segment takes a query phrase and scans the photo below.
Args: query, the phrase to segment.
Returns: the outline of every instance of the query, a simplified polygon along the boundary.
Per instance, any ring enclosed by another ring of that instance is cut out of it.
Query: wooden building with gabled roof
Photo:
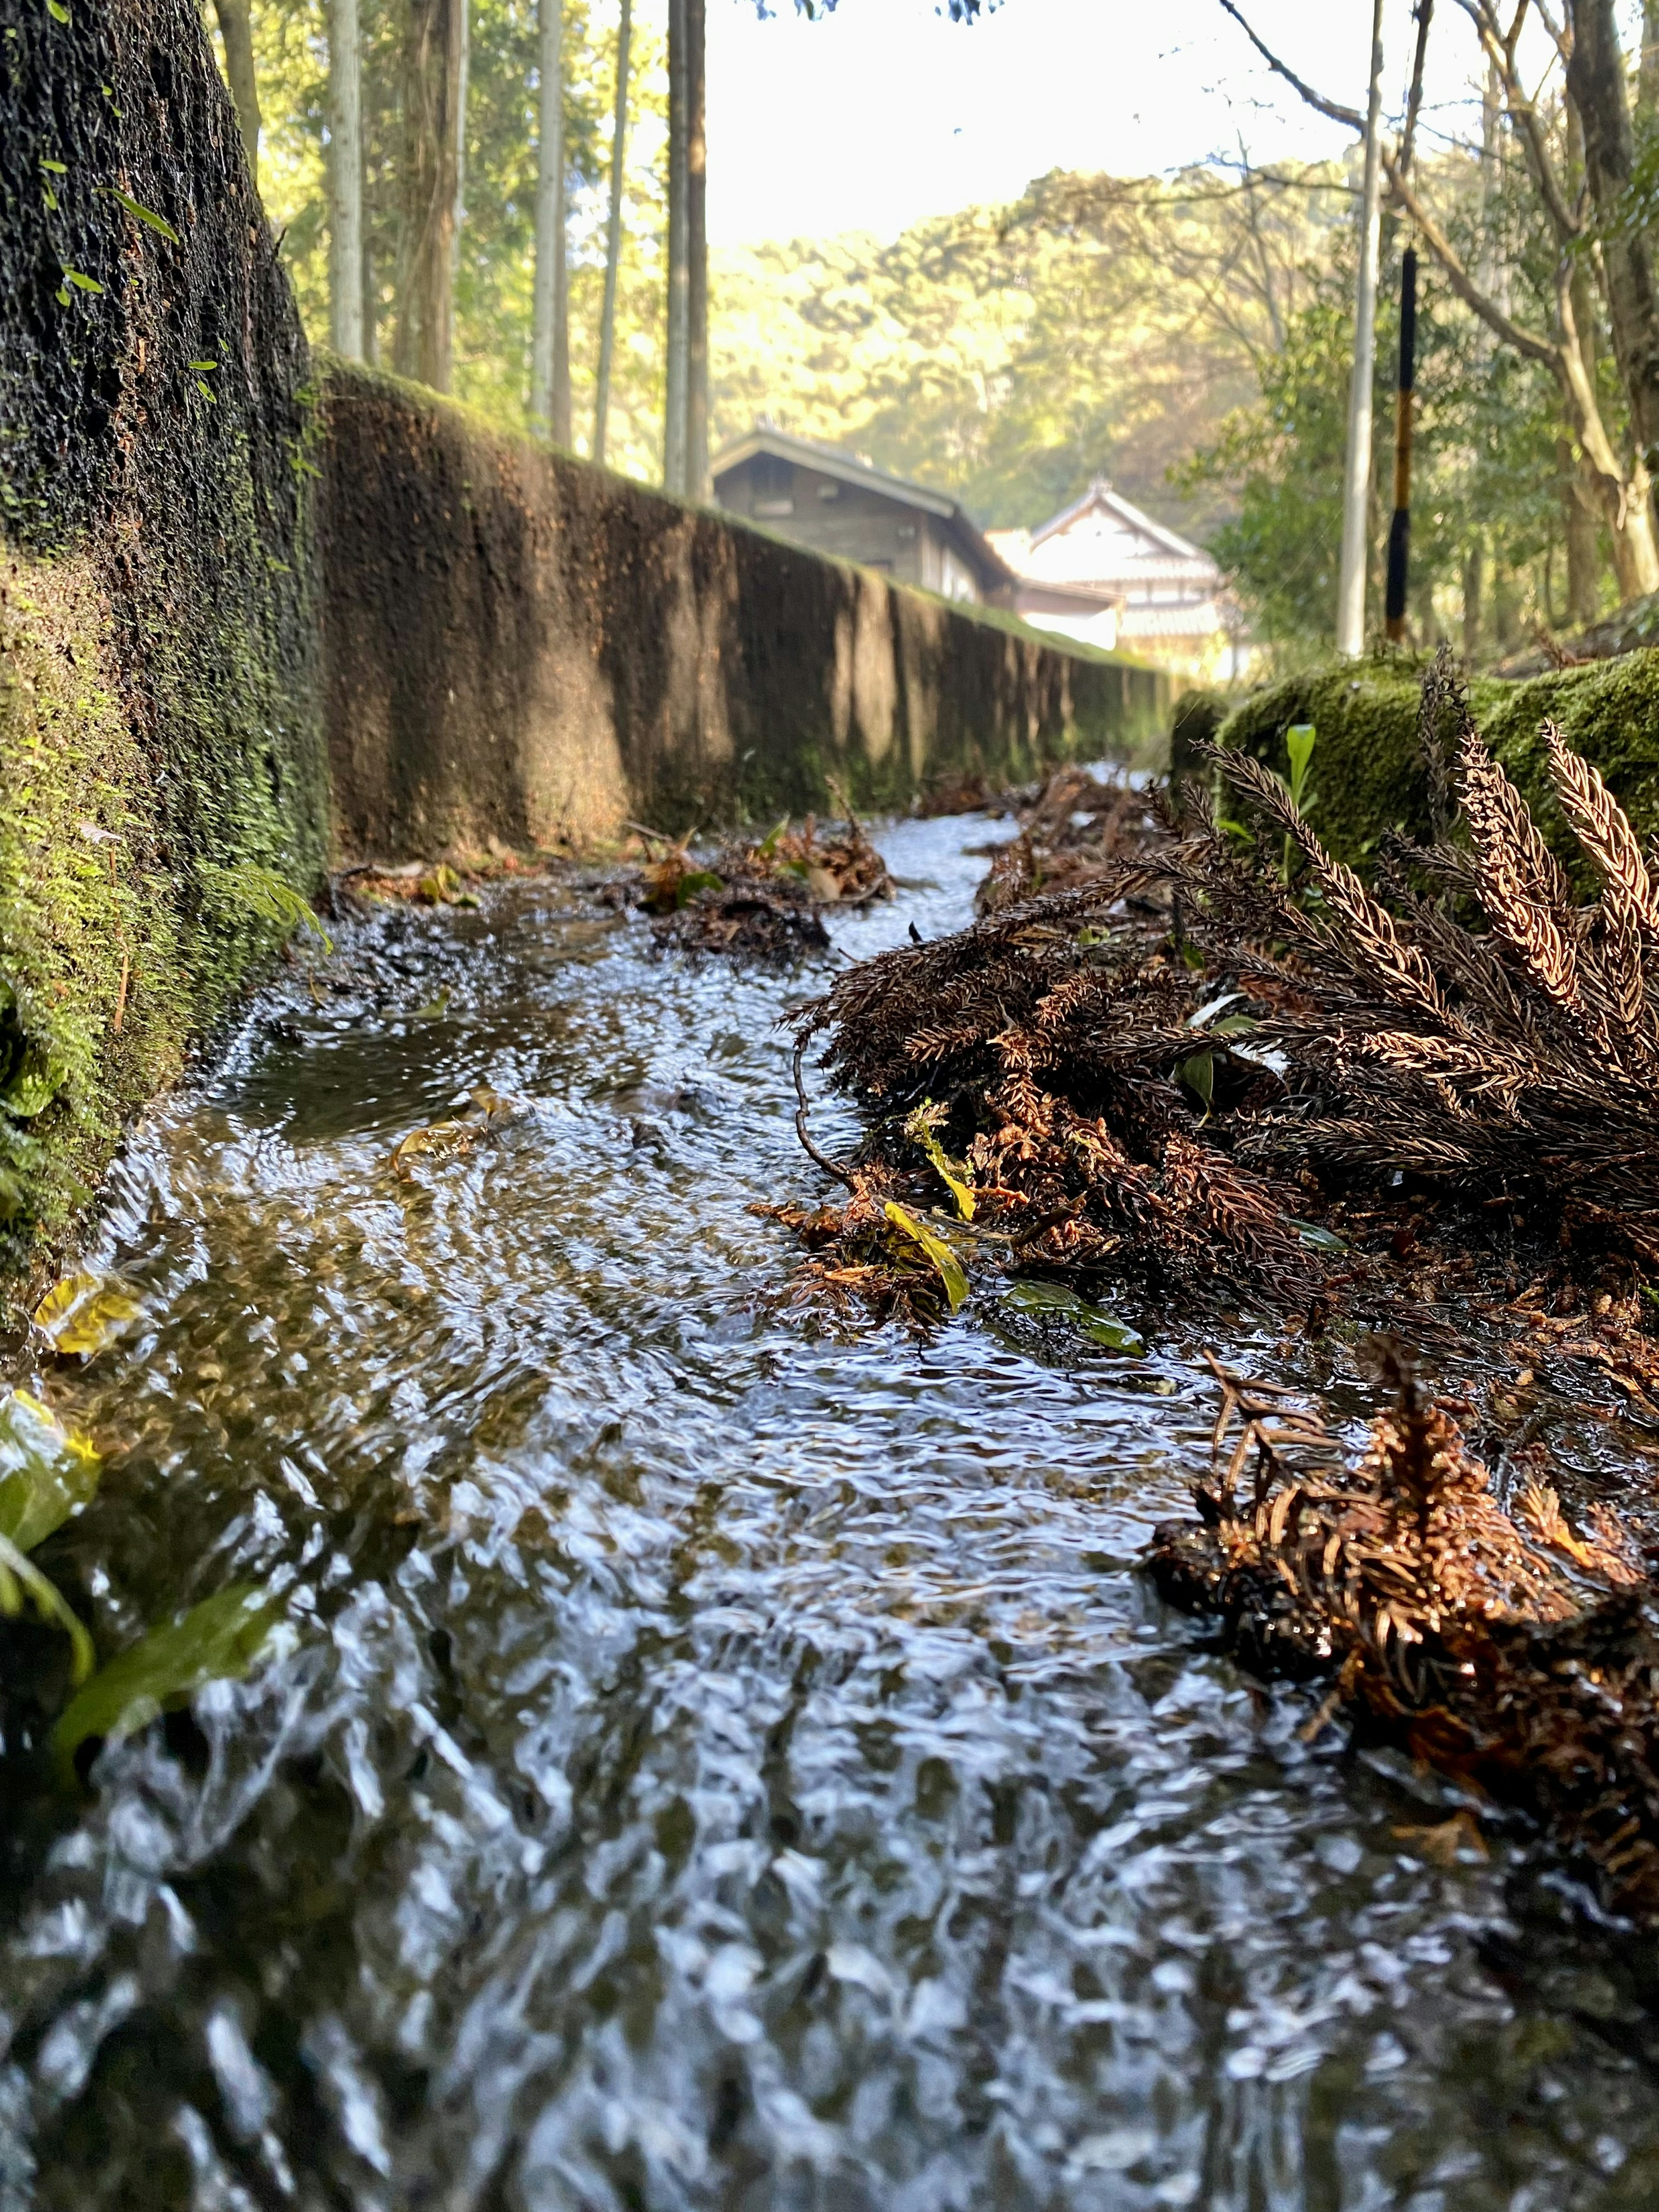
[[[1033,623],[1104,646],[1115,645],[1173,673],[1195,680],[1222,680],[1241,672],[1240,624],[1224,592],[1220,571],[1211,556],[1133,504],[1103,478],[1097,478],[1080,498],[1033,530],[992,530],[988,540],[1017,574],[1013,608]],[[1060,592],[1073,594],[1075,604],[1067,607],[1055,598]]]
[[[762,424],[715,456],[711,471],[719,506],[815,550],[871,568],[957,601],[1012,607],[1017,579],[957,500],[880,469],[861,455]]]

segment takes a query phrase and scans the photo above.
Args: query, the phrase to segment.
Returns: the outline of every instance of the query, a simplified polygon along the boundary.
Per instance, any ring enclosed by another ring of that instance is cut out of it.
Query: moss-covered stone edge
[[[1313,669],[1275,684],[1235,707],[1219,726],[1218,743],[1248,751],[1286,775],[1286,729],[1310,722],[1317,732],[1311,774],[1316,796],[1311,823],[1333,854],[1364,869],[1382,836],[1392,830],[1421,841],[1430,831],[1426,785],[1417,730],[1422,664],[1401,654]],[[1583,858],[1555,800],[1540,731],[1547,719],[1558,723],[1568,744],[1598,769],[1643,836],[1659,832],[1659,650],[1646,650],[1518,682],[1478,677],[1470,685],[1470,705],[1476,724],[1563,859],[1582,876]]]

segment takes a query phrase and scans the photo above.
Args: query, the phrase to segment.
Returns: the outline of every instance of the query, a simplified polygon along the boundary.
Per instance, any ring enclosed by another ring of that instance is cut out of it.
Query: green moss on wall
[[[319,696],[309,487],[315,475],[304,338],[193,0],[127,0],[50,15],[0,0],[0,1279],[54,1254],[130,1120],[219,1024],[277,939],[267,876],[310,893],[325,861],[328,799]]]
[[[1429,834],[1426,792],[1416,731],[1420,668],[1406,658],[1390,657],[1317,669],[1291,678],[1247,699],[1222,724],[1218,742],[1249,751],[1284,775],[1289,773],[1284,732],[1292,725],[1311,722],[1319,732],[1312,767],[1318,798],[1313,823],[1334,854],[1363,868],[1382,834],[1392,828],[1420,840]],[[1644,835],[1659,830],[1659,651],[1644,651],[1516,683],[1483,678],[1471,686],[1471,708],[1481,732],[1570,866],[1581,860],[1553,799],[1539,731],[1546,718],[1559,723],[1570,746],[1596,766]]]

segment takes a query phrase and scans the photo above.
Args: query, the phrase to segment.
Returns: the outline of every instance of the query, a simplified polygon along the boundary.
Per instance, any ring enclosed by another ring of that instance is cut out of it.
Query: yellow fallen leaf
[[[940,1276],[951,1313],[955,1314],[969,1295],[969,1284],[963,1269],[946,1243],[926,1227],[909,1211],[894,1200],[887,1200],[884,1209],[888,1220],[919,1248]]]
[[[46,1295],[35,1310],[33,1319],[60,1355],[90,1358],[106,1347],[142,1310],[139,1302],[118,1280],[81,1272],[59,1280]]]

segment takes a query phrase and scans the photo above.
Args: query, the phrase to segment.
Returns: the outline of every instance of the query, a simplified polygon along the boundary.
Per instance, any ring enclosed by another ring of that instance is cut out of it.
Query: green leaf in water
[[[440,1020],[446,1014],[452,994],[451,988],[447,988],[416,1009],[415,1019],[424,1021]]]
[[[1198,1097],[1205,1108],[1205,1119],[1208,1119],[1213,1109],[1214,1080],[1214,1054],[1209,1051],[1191,1055],[1177,1070],[1180,1081]]]
[[[21,1610],[25,1597],[31,1601],[42,1621],[62,1629],[71,1643],[71,1679],[77,1686],[86,1683],[96,1661],[88,1632],[53,1583],[8,1539],[0,1535],[0,1614],[15,1618]]]
[[[1004,1293],[1004,1302],[1018,1310],[1050,1316],[1069,1322],[1081,1334],[1112,1351],[1137,1358],[1145,1352],[1145,1343],[1140,1335],[1103,1308],[1089,1302],[1065,1285],[1035,1279],[1023,1279],[1012,1283]]]
[[[944,1151],[935,1133],[939,1122],[944,1118],[944,1109],[927,1100],[907,1118],[903,1132],[924,1153],[952,1195],[960,1218],[971,1222],[975,1212],[975,1198],[969,1170],[951,1161]]]
[[[166,1711],[184,1705],[199,1689],[213,1680],[240,1679],[248,1672],[267,1641],[280,1609],[258,1588],[238,1584],[208,1599],[176,1621],[152,1631],[98,1671],[66,1707],[53,1733],[53,1747],[61,1770],[71,1772],[76,1751],[91,1738],[117,1743],[143,1728]]]
[[[1350,1249],[1346,1240],[1326,1228],[1290,1217],[1290,1225],[1297,1231],[1301,1242],[1310,1249],[1328,1252],[1343,1252]]]
[[[27,1553],[88,1504],[96,1491],[100,1468],[100,1456],[87,1437],[65,1427],[45,1404],[27,1393],[14,1389],[0,1405],[0,1536],[19,1551]]]
[[[788,828],[790,817],[787,815],[775,827],[759,846],[758,852],[761,856],[769,860],[775,853],[779,841]]]
[[[896,1201],[887,1200],[884,1210],[889,1221],[917,1246],[940,1276],[951,1314],[956,1313],[969,1294],[966,1274],[950,1246],[922,1224],[908,1210]]]
[[[54,1350],[62,1355],[89,1358],[104,1349],[141,1310],[138,1302],[121,1283],[108,1277],[81,1273],[62,1279],[49,1290],[33,1312],[34,1322],[52,1340]]]
[[[676,894],[676,908],[684,908],[702,891],[709,890],[717,890],[723,888],[723,878],[713,870],[688,871],[680,879]]]

